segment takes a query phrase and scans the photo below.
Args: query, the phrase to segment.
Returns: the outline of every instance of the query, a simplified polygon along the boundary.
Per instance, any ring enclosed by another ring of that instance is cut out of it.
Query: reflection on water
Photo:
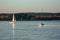
[[[14,29],[15,24],[13,22],[12,27]]]
[[[60,40],[60,21],[17,21],[15,26],[13,23],[12,27],[10,23],[9,25],[9,22],[5,21],[0,21],[0,40]],[[44,23],[44,25],[40,28],[38,27],[38,23]]]
[[[13,36],[13,40],[14,40],[14,34],[15,32],[14,31],[15,23],[12,23],[12,28]]]
[[[14,29],[12,30],[13,32],[13,40],[14,40]]]

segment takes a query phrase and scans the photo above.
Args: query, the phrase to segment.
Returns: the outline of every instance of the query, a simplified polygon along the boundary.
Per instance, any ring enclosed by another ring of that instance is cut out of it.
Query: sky
[[[12,13],[25,12],[60,12],[60,0],[0,0],[0,13]]]

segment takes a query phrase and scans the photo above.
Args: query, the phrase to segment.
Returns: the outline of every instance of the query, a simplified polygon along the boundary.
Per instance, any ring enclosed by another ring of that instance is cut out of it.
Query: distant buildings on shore
[[[41,20],[60,20],[60,13],[16,13],[14,14],[17,21],[28,21]],[[0,21],[11,21],[12,19],[12,14],[14,13],[9,14],[11,13],[0,13]]]

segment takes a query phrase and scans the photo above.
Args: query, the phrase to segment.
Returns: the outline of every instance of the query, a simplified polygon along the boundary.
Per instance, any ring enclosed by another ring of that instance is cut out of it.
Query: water
[[[8,22],[10,21],[0,21],[0,40],[60,40],[60,21],[58,20],[56,21],[17,21],[15,25],[14,30],[13,29],[12,25]],[[43,23],[46,24],[40,27],[37,25],[40,23]]]

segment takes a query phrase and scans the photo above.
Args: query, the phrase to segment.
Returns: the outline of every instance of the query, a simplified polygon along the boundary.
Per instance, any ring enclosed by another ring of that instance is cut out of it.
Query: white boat
[[[13,13],[12,21],[9,23],[14,23],[14,25],[16,21]]]
[[[16,22],[14,15],[13,13],[12,22],[11,20],[10,25],[11,23],[14,30],[14,26]]]

